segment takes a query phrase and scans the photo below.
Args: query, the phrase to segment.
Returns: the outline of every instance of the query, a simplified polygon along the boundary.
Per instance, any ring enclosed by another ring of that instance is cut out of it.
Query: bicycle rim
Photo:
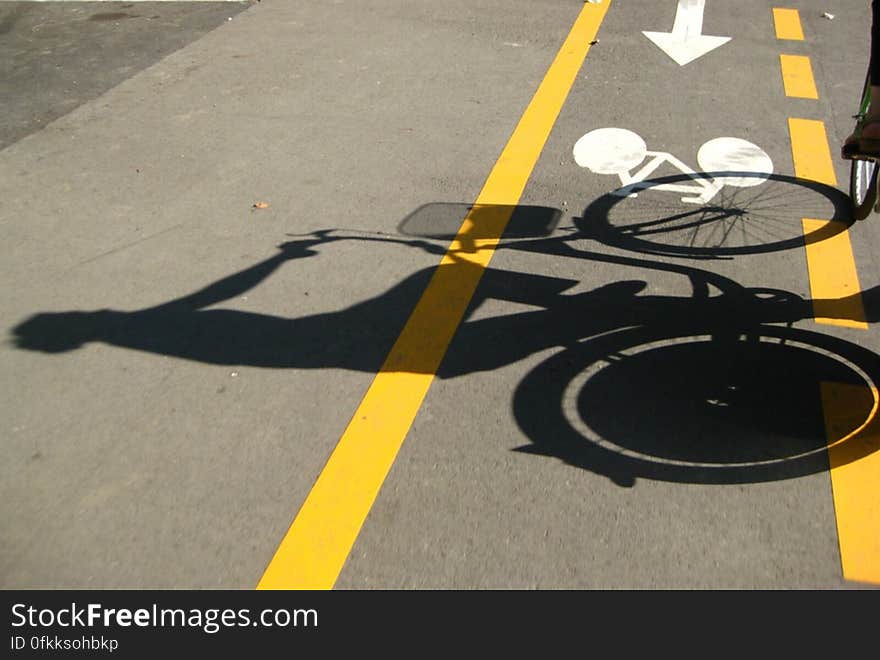
[[[853,215],[856,220],[863,220],[870,214],[876,203],[877,197],[877,183],[878,171],[876,162],[867,160],[853,160],[851,164],[850,177],[850,193]]]
[[[850,196],[854,220],[863,220],[869,215],[876,203],[877,195],[877,161],[861,160],[852,160],[850,174]],[[855,118],[858,124],[866,115],[870,106],[870,70],[865,78],[860,99],[858,112]]]

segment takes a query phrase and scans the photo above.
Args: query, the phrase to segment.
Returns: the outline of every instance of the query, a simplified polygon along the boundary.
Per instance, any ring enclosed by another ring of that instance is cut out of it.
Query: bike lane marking
[[[705,5],[705,0],[678,0],[672,32],[643,31],[642,33],[679,65],[683,66],[697,59],[730,41],[730,37],[712,36],[702,34]]]
[[[819,323],[864,329],[868,328],[860,295],[861,290],[848,233],[840,228],[831,239],[806,245],[806,254],[812,299],[833,302],[814,303],[814,320]],[[800,118],[789,118],[788,122],[795,176],[835,187],[837,182],[824,123],[819,120]],[[809,57],[802,55],[780,54],[780,66],[785,96],[819,100]],[[773,15],[777,39],[803,41],[804,37],[798,10],[794,9],[774,8]],[[804,232],[819,231],[823,225],[833,222],[826,219],[805,219],[803,221]]]
[[[800,41],[804,40],[804,35],[798,10],[791,8],[773,8],[773,16],[777,39],[782,40],[796,40]]]
[[[805,248],[814,319],[818,323],[867,330],[868,326],[860,293],[861,289],[848,231],[843,226],[831,232],[832,236],[821,241],[806,243]],[[789,118],[789,131],[796,178],[814,181],[833,187],[838,186],[824,123],[818,120],[798,118]],[[841,222],[826,219],[802,218],[804,235],[821,232],[824,227]]]
[[[880,478],[880,422],[877,415],[878,389],[839,383],[823,383],[821,395],[827,438],[832,488],[842,572],[845,579],[853,581],[880,584],[880,498],[876,486]]]
[[[485,182],[482,189],[410,317],[276,551],[256,589],[332,589],[431,384],[440,363],[512,213],[519,200],[612,0],[585,3],[570,31]]]
[[[791,97],[811,99],[818,99],[818,94],[809,57],[800,55],[780,54],[780,67],[782,72],[784,88],[787,96]]]
[[[880,584],[880,499],[875,486],[880,480],[880,422],[877,417],[878,389],[835,383],[822,383],[821,395],[842,574],[846,580]],[[867,330],[868,326],[860,294],[861,290],[848,231],[835,231],[831,238],[805,245],[815,322]],[[796,176],[833,186],[837,185],[824,123],[816,120],[789,118],[789,128]],[[782,55],[780,61],[787,97],[817,98],[809,58]],[[797,10],[774,9],[777,38],[804,40]],[[829,224],[830,220],[803,218],[804,234],[817,231]]]

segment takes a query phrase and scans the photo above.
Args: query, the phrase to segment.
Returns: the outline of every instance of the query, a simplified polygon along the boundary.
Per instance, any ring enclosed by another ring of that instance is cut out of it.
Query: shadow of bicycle
[[[691,295],[647,295],[647,280],[620,281],[585,291],[572,289],[581,282],[540,274],[486,268],[436,376],[446,379],[496,370],[542,352],[553,352],[521,380],[513,395],[513,416],[530,443],[518,451],[554,457],[630,486],[638,478],[701,483],[738,483],[785,479],[829,469],[829,441],[836,461],[851,462],[880,449],[874,429],[880,366],[876,353],[841,339],[793,326],[811,315],[813,302],[784,291],[752,290],[708,270],[662,260],[658,255],[715,258],[788,248],[827,237],[827,231],[806,237],[753,231],[725,232],[710,243],[679,243],[667,239],[733,218],[755,220],[758,198],[767,203],[764,217],[787,218],[801,214],[803,195],[818,202],[815,214],[842,225],[839,194],[826,186],[774,176],[761,197],[737,198],[741,214],[733,213],[735,199],[688,215],[659,215],[653,198],[642,220],[633,220],[632,205],[648,198],[611,193],[591,203],[573,231],[557,227],[562,212],[551,207],[451,204],[425,204],[402,221],[398,237],[322,229],[279,245],[278,253],[202,288],[145,309],[39,312],[12,328],[16,348],[60,355],[94,342],[212,364],[231,364],[270,368],[341,368],[375,373],[419,296],[439,270],[474,269],[459,253],[490,248],[566,257],[606,267],[625,266],[644,274],[679,275],[691,284]],[[374,297],[334,311],[291,318],[216,306],[236,299],[284,265],[319,256],[323,246],[338,241],[382,242],[449,256],[438,267],[421,270]],[[488,298],[518,303],[510,314],[488,317],[472,314]],[[862,293],[870,321],[880,318],[877,305],[880,288]],[[630,249],[636,256],[600,250],[606,246]],[[465,239],[459,233],[465,216],[469,224]],[[449,249],[439,242],[455,239]]]

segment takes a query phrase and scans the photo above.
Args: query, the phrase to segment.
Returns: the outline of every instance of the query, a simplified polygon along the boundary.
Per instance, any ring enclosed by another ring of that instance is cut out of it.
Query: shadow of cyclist
[[[624,483],[638,475],[665,479],[713,482],[778,478],[824,469],[815,452],[821,437],[816,416],[801,425],[796,417],[807,390],[815,392],[822,382],[865,383],[855,370],[805,352],[776,350],[737,341],[738,336],[773,336],[772,324],[792,324],[810,318],[817,303],[845,318],[857,297],[863,304],[869,323],[880,319],[880,286],[834,301],[807,300],[784,291],[750,290],[717,274],[685,265],[581,250],[572,246],[582,234],[510,241],[500,248],[522,250],[680,275],[691,281],[691,295],[649,295],[644,280],[620,281],[584,292],[571,293],[579,281],[487,268],[437,376],[444,379],[500,368],[547,349],[562,349],[524,378],[515,395],[514,415],[534,445],[526,451],[556,456],[574,465],[596,470]],[[18,348],[53,353],[73,350],[91,341],[212,364],[283,368],[342,368],[375,373],[428,282],[439,270],[464,268],[454,253],[438,267],[420,270],[380,295],[338,311],[293,318],[214,307],[256,286],[284,263],[316,255],[321,245],[336,240],[375,240],[399,242],[440,253],[445,250],[429,242],[381,237],[351,237],[327,231],[281,245],[277,254],[181,298],[144,309],[49,312],[36,314],[13,328],[13,341]],[[575,410],[597,430],[597,437],[611,438],[646,456],[662,454],[662,461],[642,459],[637,466],[586,438],[569,420],[548,416],[568,395],[565,387],[587,366],[610,359],[622,363],[618,370],[604,372],[604,388],[585,387]],[[703,403],[714,401],[712,412],[746,426],[730,425],[730,439],[756,420],[768,431],[784,427],[794,445],[775,438],[767,445],[776,447],[768,459],[763,443],[753,447],[698,447],[704,426],[717,423],[718,417],[702,418],[675,397],[693,391],[696,383]],[[787,335],[776,337],[780,344],[800,336],[806,344],[819,342],[827,352],[843,356],[878,383],[877,355],[832,337],[786,328]],[[473,318],[473,311],[488,298],[523,303],[532,309],[488,318]],[[655,423],[627,428],[608,422],[619,419],[652,420],[648,412],[664,408],[670,415],[652,418]],[[690,345],[647,354],[634,348],[673,339]],[[787,391],[800,393],[774,412],[754,407],[764,401],[778,401]],[[650,427],[668,428],[676,446],[651,438]],[[787,377],[769,389],[760,389],[772,372]],[[602,392],[616,394],[618,403],[593,404]],[[785,461],[785,457],[808,453],[807,461]],[[715,344],[690,338],[714,337]],[[756,367],[774,364],[770,373]]]

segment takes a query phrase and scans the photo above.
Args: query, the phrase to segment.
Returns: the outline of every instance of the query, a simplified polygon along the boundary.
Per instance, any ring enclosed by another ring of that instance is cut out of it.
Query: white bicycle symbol
[[[582,136],[573,147],[574,158],[578,165],[598,174],[618,175],[624,187],[611,193],[623,197],[636,197],[636,191],[645,188],[690,194],[680,199],[683,203],[706,204],[726,185],[736,187],[751,187],[763,183],[773,172],[773,164],[768,154],[752,143],[739,138],[721,137],[709,140],[700,147],[696,158],[702,172],[696,171],[668,152],[649,151],[642,137],[630,130],[610,127],[593,130]],[[668,163],[690,177],[693,182],[660,184],[650,183],[642,185],[663,163]],[[630,172],[642,163],[647,156],[651,159],[635,173]],[[720,176],[708,173],[725,173]]]

